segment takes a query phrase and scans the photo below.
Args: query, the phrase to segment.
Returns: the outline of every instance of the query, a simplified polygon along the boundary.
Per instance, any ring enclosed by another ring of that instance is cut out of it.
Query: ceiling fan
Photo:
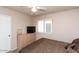
[[[35,6],[30,6],[32,7],[28,7],[30,8],[33,13],[34,11],[34,13],[38,11],[42,12],[46,11],[46,9],[40,6],[41,7]]]

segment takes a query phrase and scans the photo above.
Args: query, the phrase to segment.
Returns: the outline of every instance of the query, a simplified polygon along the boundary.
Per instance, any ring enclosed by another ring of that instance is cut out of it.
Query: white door
[[[11,36],[10,38],[11,32],[11,17],[6,15],[0,15],[0,50],[6,50],[7,51],[11,49],[11,45],[10,47],[11,43]]]

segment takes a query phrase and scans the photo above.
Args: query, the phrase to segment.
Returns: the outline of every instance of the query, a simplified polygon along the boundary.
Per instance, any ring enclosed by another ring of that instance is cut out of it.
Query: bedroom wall
[[[45,33],[38,33],[37,31],[36,35],[36,39],[42,38],[43,37],[52,39],[60,41],[69,42],[71,42],[73,39],[78,38],[79,38],[79,9],[71,9],[73,10],[68,10],[60,12],[48,14],[35,17],[33,22],[35,26],[36,25],[37,27],[37,23],[39,20],[50,19],[48,18],[52,19],[53,23],[53,32],[51,34]]]
[[[12,22],[12,33],[11,46],[12,51],[13,50],[17,48],[17,32],[21,32],[19,33],[23,32],[21,33],[26,33],[26,26],[32,25],[31,24],[31,17],[25,14],[18,12],[14,10],[9,9],[4,7],[0,7],[0,14],[2,14],[6,15],[11,16]]]

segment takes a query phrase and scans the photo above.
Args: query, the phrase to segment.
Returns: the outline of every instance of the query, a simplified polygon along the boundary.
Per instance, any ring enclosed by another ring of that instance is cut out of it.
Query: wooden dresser
[[[36,40],[35,35],[36,37],[35,33],[31,34],[18,34],[17,39],[18,37],[17,42],[17,43],[18,51],[19,51],[23,48],[30,44]]]

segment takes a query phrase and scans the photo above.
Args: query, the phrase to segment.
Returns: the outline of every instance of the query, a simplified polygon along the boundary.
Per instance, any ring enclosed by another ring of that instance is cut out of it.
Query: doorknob
[[[10,35],[7,36],[10,37]]]

